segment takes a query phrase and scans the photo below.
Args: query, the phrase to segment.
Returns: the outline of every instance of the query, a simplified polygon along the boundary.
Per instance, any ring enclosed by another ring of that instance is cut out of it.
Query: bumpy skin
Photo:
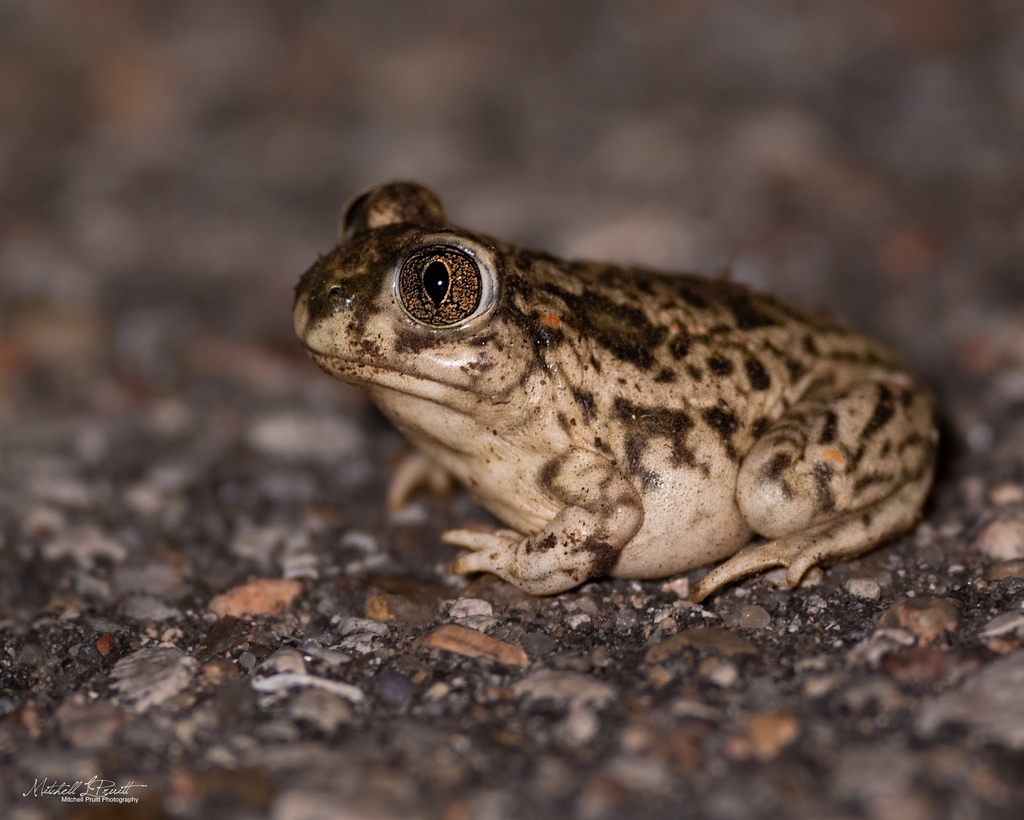
[[[569,262],[458,228],[448,222],[434,193],[414,183],[391,183],[358,196],[344,215],[342,244],[314,264],[297,286],[294,314],[296,332],[324,371],[359,385],[421,452],[418,477],[440,469],[461,481],[478,500],[512,529],[488,533],[454,529],[444,539],[472,551],[455,562],[456,573],[492,572],[532,594],[556,594],[597,576],[658,579],[732,557],[697,584],[692,597],[698,601],[725,584],[772,566],[785,566],[792,585],[813,565],[854,557],[913,524],[931,484],[937,438],[931,397],[882,346],[733,283],[587,262]],[[395,283],[405,260],[422,248],[466,252],[477,261],[488,293],[478,314],[452,327],[431,327],[411,317]],[[399,504],[417,481],[406,472],[393,501]],[[768,541],[741,551],[755,533]]]

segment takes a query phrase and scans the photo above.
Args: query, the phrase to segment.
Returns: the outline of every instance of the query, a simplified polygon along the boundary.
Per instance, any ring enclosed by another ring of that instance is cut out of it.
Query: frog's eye
[[[481,306],[485,291],[490,291],[477,259],[462,250],[445,245],[419,249],[409,255],[402,264],[397,281],[397,294],[406,312],[417,321],[435,328],[450,327],[461,323],[473,316]]]

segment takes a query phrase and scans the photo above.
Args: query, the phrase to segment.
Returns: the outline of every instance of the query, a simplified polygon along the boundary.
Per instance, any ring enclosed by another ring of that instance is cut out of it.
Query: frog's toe
[[[513,530],[501,529],[489,532],[465,529],[446,530],[441,537],[442,541],[451,545],[480,552],[491,550],[506,550],[516,545],[523,540],[523,536]]]
[[[787,583],[792,586],[796,585],[806,570],[815,564],[815,560],[805,561],[799,560],[802,544],[795,543],[795,539],[784,539],[777,541],[772,541],[745,549],[709,572],[692,590],[691,599],[695,602],[699,602],[721,587],[750,575],[780,566],[790,567],[787,576]]]

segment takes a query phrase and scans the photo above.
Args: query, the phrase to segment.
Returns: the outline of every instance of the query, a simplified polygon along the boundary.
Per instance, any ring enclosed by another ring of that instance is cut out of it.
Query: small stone
[[[122,599],[119,605],[120,612],[125,616],[133,620],[147,622],[158,622],[183,618],[182,613],[150,595],[140,594],[132,594]]]
[[[800,721],[795,714],[787,712],[761,712],[751,715],[747,724],[747,737],[750,741],[755,755],[759,760],[769,760],[774,758],[795,740],[800,730]]]
[[[286,610],[302,590],[302,585],[299,581],[269,578],[263,578],[241,585],[213,598],[208,605],[209,610],[220,617],[228,615],[239,617],[246,615],[278,615]]]
[[[1024,486],[1016,483],[1006,482],[995,486],[989,491],[989,499],[992,504],[999,506],[1018,504],[1024,503]]]
[[[470,657],[483,657],[507,665],[523,667],[527,665],[529,660],[525,652],[521,647],[499,641],[483,633],[453,624],[445,624],[418,640],[417,644],[431,648],[444,650]]]
[[[747,604],[740,607],[738,614],[737,627],[745,629],[761,630],[766,629],[771,625],[771,619],[769,613],[762,607],[758,605]]]
[[[979,638],[986,639],[1001,637],[1015,633],[1019,636],[1024,636],[1024,611],[1002,613],[988,622],[979,633]]]
[[[997,561],[1007,561],[1024,559],[1024,518],[1018,517],[997,518],[991,522],[978,533],[975,540],[975,546],[980,552]]]
[[[275,673],[306,673],[306,667],[305,660],[301,652],[293,648],[287,647],[275,651],[260,664],[260,672]]]
[[[377,696],[384,702],[394,705],[398,705],[408,700],[415,690],[414,684],[404,675],[394,670],[386,669],[381,672],[372,680],[371,685]]]
[[[70,557],[82,569],[91,569],[98,560],[104,559],[116,563],[123,561],[128,556],[128,550],[123,544],[105,535],[95,527],[85,526],[75,529],[48,542],[42,546],[41,553],[46,561],[55,561]]]
[[[965,725],[976,741],[993,743],[1017,750],[1024,750],[1024,700],[1019,696],[1024,689],[1024,651],[1018,651],[996,660],[968,676],[957,690],[943,694],[922,709],[916,722],[916,730],[927,739],[949,724]]]
[[[542,657],[555,650],[558,645],[556,640],[544,633],[538,631],[536,632],[529,632],[521,639],[521,645],[530,657],[537,658]]]
[[[845,585],[845,589],[851,596],[867,600],[880,600],[881,588],[879,582],[871,578],[854,578],[847,581]]]
[[[453,619],[459,619],[475,617],[492,617],[494,613],[493,607],[488,601],[477,598],[460,598],[453,603],[449,610],[449,617]]]
[[[80,701],[76,697],[61,704],[56,711],[56,717],[62,733],[72,747],[80,749],[102,749],[108,746],[124,723],[124,713],[112,703],[105,701],[88,702],[84,700]]]
[[[649,647],[644,658],[645,662],[657,664],[662,663],[685,648],[707,651],[727,657],[738,655],[757,655],[761,652],[753,643],[722,627],[699,627],[683,630]]]
[[[995,563],[990,567],[986,573],[986,578],[996,581],[1003,580],[1009,578],[1024,578],[1024,559],[1011,560]]]
[[[639,623],[639,617],[635,609],[628,607],[617,610],[613,618],[613,624],[618,631],[628,631],[637,627]]]
[[[618,694],[613,686],[594,677],[583,673],[545,669],[531,674],[513,685],[512,690],[518,696],[536,700],[547,700],[563,703],[592,706],[596,708],[603,708],[612,702]]]
[[[734,663],[715,657],[703,659],[698,668],[698,673],[712,684],[721,688],[730,688],[736,685],[739,679],[739,672]]]
[[[354,423],[341,416],[312,417],[289,413],[260,418],[250,426],[246,436],[248,444],[254,449],[266,455],[298,460],[309,460],[332,464],[345,459],[350,459],[362,450],[364,438],[362,432]]]
[[[340,725],[347,725],[353,723],[353,710],[346,700],[330,692],[316,688],[306,688],[299,692],[289,704],[288,713],[293,720],[306,722],[326,733],[333,733]]]
[[[956,603],[950,599],[924,596],[915,598],[900,598],[880,616],[878,626],[882,628],[901,628],[911,632],[922,646],[928,646],[946,633],[953,631],[957,628],[960,618]]]
[[[592,622],[592,618],[586,614],[581,612],[569,613],[565,618],[565,623],[569,628],[574,630]]]
[[[346,699],[353,703],[361,703],[365,697],[361,689],[353,685],[305,673],[279,673],[268,677],[253,679],[251,684],[253,689],[262,694],[273,694],[296,688],[305,688],[310,687],[320,689]]]
[[[175,647],[146,647],[121,659],[115,664],[110,673],[118,700],[129,704],[136,712],[142,712],[170,700],[190,685],[198,669],[198,661]]]
[[[389,608],[385,597],[379,594],[368,596],[365,607],[365,614],[368,619],[383,622],[388,621],[391,617]]]

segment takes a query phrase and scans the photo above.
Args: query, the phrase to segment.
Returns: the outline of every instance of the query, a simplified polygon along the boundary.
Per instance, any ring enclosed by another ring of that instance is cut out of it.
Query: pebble
[[[488,601],[477,598],[460,598],[453,603],[449,610],[449,616],[453,619],[461,619],[475,617],[492,617],[494,613],[493,607]]]
[[[542,669],[527,676],[511,686],[515,695],[532,700],[547,701],[578,706],[585,705],[600,709],[612,703],[617,698],[617,690],[611,685],[593,676],[577,672]]]
[[[619,631],[628,631],[637,627],[640,621],[639,616],[635,609],[628,607],[617,610],[613,618],[614,627]]]
[[[143,594],[130,594],[121,599],[119,606],[119,610],[124,616],[133,620],[147,622],[158,622],[181,619],[183,615],[181,611],[168,605],[151,595]]]
[[[726,657],[741,655],[757,655],[761,652],[753,643],[722,627],[698,627],[681,631],[649,647],[643,660],[648,663],[662,663],[686,647],[713,653]]]
[[[797,716],[790,712],[759,712],[750,716],[747,723],[746,735],[751,744],[755,756],[762,761],[775,758],[780,752],[794,741],[799,733],[801,724]]]
[[[408,677],[392,669],[385,669],[372,679],[371,685],[378,698],[385,703],[396,705],[403,703],[411,697],[415,690],[415,686]]]
[[[86,525],[75,529],[44,544],[41,550],[42,557],[48,561],[57,561],[69,557],[82,569],[92,569],[98,560],[105,559],[115,563],[123,561],[128,555],[128,549],[120,542],[107,536],[95,527]]]
[[[330,464],[349,459],[361,452],[364,438],[361,430],[352,422],[340,415],[321,417],[284,413],[258,419],[251,424],[246,434],[246,440],[252,448],[265,455],[298,460],[308,460]]]
[[[482,657],[506,665],[524,667],[528,664],[529,658],[521,647],[499,641],[483,633],[454,624],[444,624],[418,640],[417,644],[428,648],[439,649],[470,657]]]
[[[1016,483],[1007,482],[996,485],[989,492],[989,500],[993,505],[1002,506],[1024,503],[1024,486]]]
[[[288,714],[293,720],[306,722],[326,733],[333,733],[339,726],[351,724],[354,718],[353,711],[347,700],[331,692],[316,688],[305,688],[292,699],[288,707]]]
[[[743,629],[761,630],[766,629],[771,625],[771,618],[768,612],[762,606],[750,604],[745,604],[739,608],[736,626]]]
[[[365,697],[361,689],[353,685],[305,673],[285,672],[262,678],[256,678],[252,680],[251,685],[254,690],[262,694],[270,694],[279,693],[290,689],[312,687],[328,692],[354,703],[361,703]]]
[[[109,745],[124,723],[124,712],[108,700],[91,702],[77,696],[60,704],[55,714],[63,736],[72,747],[79,749],[103,749]]]
[[[869,578],[854,578],[847,581],[845,585],[845,589],[851,596],[867,600],[879,600],[881,593],[881,586],[875,579]]]
[[[979,637],[983,639],[1001,637],[1015,632],[1020,637],[1024,637],[1024,611],[1002,613],[991,620],[979,631]]]
[[[276,651],[264,660],[260,665],[260,672],[279,673],[306,673],[306,664],[302,653],[293,648],[286,647]]]
[[[145,647],[119,660],[110,672],[117,698],[121,702],[129,704],[134,711],[144,712],[173,698],[188,687],[197,673],[199,665],[197,660],[176,647]]]
[[[958,689],[944,694],[922,708],[915,722],[917,732],[926,738],[932,737],[948,724],[964,725],[977,742],[989,742],[1017,750],[1024,750],[1024,699],[1020,696],[1024,688],[1024,649],[1000,658],[967,676]]]
[[[987,525],[979,532],[975,539],[975,545],[978,550],[987,556],[998,561],[1007,561],[1024,559],[1024,518],[1015,516],[998,518]]]
[[[302,584],[294,580],[263,578],[233,588],[211,599],[207,609],[219,616],[228,616],[241,617],[245,615],[279,615],[287,609],[302,590]]]
[[[908,631],[916,637],[921,646],[927,646],[947,633],[955,630],[959,624],[960,616],[956,603],[951,599],[923,596],[914,598],[900,598],[879,617],[878,626],[882,628],[900,628]]]

